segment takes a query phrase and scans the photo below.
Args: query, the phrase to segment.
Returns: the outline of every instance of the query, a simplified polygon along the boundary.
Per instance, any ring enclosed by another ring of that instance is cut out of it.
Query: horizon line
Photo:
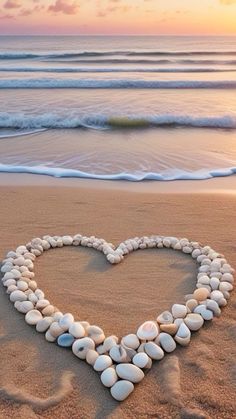
[[[60,37],[61,36],[76,37],[80,36],[93,37],[137,37],[141,36],[146,37],[158,37],[156,36],[165,37],[236,37],[236,33],[234,34],[141,34],[143,33],[137,34],[100,34],[102,33],[94,34],[88,34],[84,33],[76,34],[70,34],[66,33],[62,34],[57,33],[55,34],[39,34],[35,33],[31,34],[22,34],[16,33],[18,34],[6,33],[0,33],[0,37],[3,36],[9,36],[16,37],[14,36],[35,37],[33,36],[42,37],[51,37],[56,36]]]

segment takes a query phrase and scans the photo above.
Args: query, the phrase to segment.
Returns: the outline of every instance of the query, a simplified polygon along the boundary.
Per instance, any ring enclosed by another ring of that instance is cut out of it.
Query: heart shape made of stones
[[[74,354],[79,358],[84,360],[100,373],[102,383],[109,388],[112,396],[118,401],[123,401],[133,392],[135,383],[140,382],[145,376],[144,372],[151,368],[153,360],[160,361],[166,353],[174,351],[177,344],[184,346],[189,344],[192,332],[199,330],[203,325],[205,321],[209,321],[221,314],[221,307],[226,305],[233,287],[234,279],[233,275],[234,270],[227,262],[223,255],[219,254],[209,246],[203,246],[197,242],[172,237],[154,236],[136,237],[120,243],[118,247],[94,236],[88,237],[77,234],[73,236],[46,236],[42,238],[35,238],[25,245],[18,246],[16,250],[8,252],[2,263],[1,270],[3,274],[2,281],[16,309],[25,315],[25,321],[30,325],[35,326],[38,332],[45,333],[45,337],[48,342],[54,342],[63,347],[71,347]],[[198,263],[197,285],[193,294],[185,296],[185,304],[174,304],[169,311],[164,311],[155,319],[145,321],[136,332],[120,338],[114,335],[106,337],[102,329],[85,321],[76,321],[71,313],[63,314],[46,299],[43,291],[37,287],[33,272],[35,259],[45,251],[55,247],[72,246],[91,247],[103,253],[111,264],[118,264],[123,260],[124,256],[135,250],[150,248],[170,248],[191,255]]]

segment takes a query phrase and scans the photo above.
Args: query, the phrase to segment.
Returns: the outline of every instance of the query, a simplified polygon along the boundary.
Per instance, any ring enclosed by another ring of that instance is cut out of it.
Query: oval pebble
[[[187,312],[187,307],[185,305],[179,304],[174,304],[172,307],[172,314],[174,318],[184,318],[186,316]]]
[[[107,355],[100,355],[96,360],[94,366],[94,370],[99,372],[103,371],[108,368],[112,365],[112,359]]]
[[[138,329],[137,334],[138,338],[142,340],[152,340],[156,338],[159,332],[159,330],[157,324],[153,321],[147,321],[141,325]]]
[[[117,374],[116,373],[115,368],[110,367],[108,368],[102,372],[101,376],[101,380],[104,386],[109,388],[111,387],[117,382],[118,378]]]
[[[37,310],[30,310],[25,316],[25,320],[27,324],[31,325],[35,325],[43,318],[41,312]]]
[[[60,335],[57,340],[57,344],[62,347],[71,347],[74,341],[74,337],[70,334],[69,333],[65,333],[61,335]]]
[[[81,338],[85,336],[85,330],[83,326],[82,326],[80,322],[75,322],[71,324],[69,328],[69,333],[75,337],[76,338]]]
[[[174,321],[172,314],[168,311],[164,311],[164,312],[160,314],[157,318],[157,322],[160,324],[169,324],[173,323],[173,319]]]
[[[169,334],[161,332],[156,341],[156,343],[159,343],[164,350],[165,352],[169,353],[174,351],[176,347],[176,343],[174,339]]]
[[[189,313],[184,320],[185,323],[190,330],[191,331],[196,331],[200,329],[204,323],[204,320],[200,314],[194,313]]]
[[[36,330],[41,333],[46,332],[48,328],[49,328],[53,321],[53,318],[51,317],[44,317],[43,319],[39,320],[39,321],[36,326]]]
[[[95,362],[99,355],[97,351],[90,349],[92,350],[88,350],[86,354],[86,361],[88,364],[93,366],[95,363]]]
[[[89,337],[85,337],[75,341],[72,346],[72,350],[75,355],[79,358],[81,359],[85,359],[86,357],[87,352],[92,349],[93,350],[95,349],[95,345],[94,341],[90,338]]]
[[[65,331],[67,331],[71,325],[74,321],[74,318],[72,314],[71,313],[67,313],[63,315],[59,320],[59,324],[61,328]]]
[[[198,301],[202,301],[206,300],[209,295],[209,291],[205,288],[199,288],[195,290],[193,294],[193,298],[197,300]]]
[[[153,359],[156,360],[161,360],[164,356],[164,352],[162,348],[155,343],[153,342],[148,342],[144,345],[144,349],[148,356]]]
[[[133,364],[140,368],[144,368],[148,365],[149,361],[149,358],[147,354],[145,353],[139,353],[135,355],[132,360]]]
[[[28,300],[27,299],[27,298],[26,294],[22,291],[18,290],[14,291],[10,294],[10,301],[13,302],[20,301],[20,302]]]
[[[118,364],[116,367],[116,372],[118,376],[122,379],[127,380],[131,382],[136,383],[140,382],[144,377],[144,374],[142,370],[136,366],[132,364],[126,363],[121,363],[123,364]]]
[[[104,342],[105,338],[104,332],[103,331],[100,327],[93,325],[89,326],[88,326],[86,331],[88,336],[94,341],[96,345],[98,345]]]
[[[121,344],[123,344],[129,348],[136,349],[139,347],[140,343],[139,339],[138,339],[137,335],[133,334],[130,334],[122,338]]]
[[[118,380],[111,388],[111,394],[114,399],[118,401],[122,401],[126,399],[133,391],[134,389],[134,385],[130,381],[124,380]]]

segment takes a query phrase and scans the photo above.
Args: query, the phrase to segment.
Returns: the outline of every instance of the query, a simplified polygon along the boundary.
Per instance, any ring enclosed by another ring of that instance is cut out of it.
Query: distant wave
[[[110,89],[129,88],[136,89],[134,88],[155,89],[236,89],[236,80],[210,81],[185,80],[169,81],[134,79],[110,79],[106,80],[100,79],[101,80],[87,79],[62,79],[44,78],[36,79],[30,78],[32,79],[0,79],[0,89],[25,89],[29,88],[38,89],[51,89],[74,88],[87,89],[85,88],[94,89]]]
[[[129,58],[112,58],[80,59],[75,59],[65,60],[59,59],[55,60],[51,60],[48,58],[43,61],[58,63],[66,63],[89,64],[104,64],[102,65],[109,64],[127,64],[148,65],[146,64],[153,65],[168,65],[172,64],[179,65],[226,65],[230,66],[232,65],[236,65],[236,59],[230,60],[222,60],[214,59],[216,60],[197,59],[199,60],[193,59],[157,59],[159,60],[141,58],[137,59]]]
[[[67,115],[62,115],[55,113],[50,113],[38,115],[30,115],[22,113],[8,113],[0,112],[0,129],[28,130],[59,129],[73,129],[80,128],[103,129],[147,128],[150,127],[184,127],[207,128],[236,129],[236,115],[212,116],[197,116],[172,114],[154,115],[146,115],[116,116],[94,115],[96,116],[79,116],[74,113]],[[12,134],[16,135],[16,131]]]
[[[35,134],[43,132],[48,129],[46,128],[36,129],[26,130],[22,130],[17,128],[13,131],[8,133],[1,133],[0,131],[0,139],[11,138],[23,136]],[[0,128],[1,130],[1,126]]]
[[[29,59],[40,58],[38,59],[47,58],[68,58],[91,57],[98,57],[119,55],[130,56],[194,56],[232,56],[236,55],[236,50],[220,51],[193,51],[164,51],[142,50],[137,51],[127,50],[115,50],[111,51],[89,51],[67,52],[44,52],[40,53],[22,52],[0,52],[0,60],[9,59]]]
[[[168,173],[168,170],[161,173],[156,172],[140,173],[132,173],[124,172],[109,174],[98,174],[71,169],[43,166],[32,166],[8,165],[0,164],[0,172],[7,173],[25,173],[50,176],[60,178],[65,177],[70,178],[81,178],[107,180],[122,180],[135,182],[139,182],[147,180],[163,181],[186,180],[202,180],[217,177],[224,177],[236,174],[236,167],[194,171],[192,172],[177,169]]]
[[[0,72],[13,72],[22,73],[26,72],[65,73],[114,73],[133,73],[137,72],[142,73],[200,73],[223,72],[229,72],[236,71],[236,69],[231,68],[201,67],[194,68],[192,67],[189,68],[181,67],[162,68],[164,67],[157,68],[133,67],[111,67],[113,68],[105,67],[67,67],[0,67]]]

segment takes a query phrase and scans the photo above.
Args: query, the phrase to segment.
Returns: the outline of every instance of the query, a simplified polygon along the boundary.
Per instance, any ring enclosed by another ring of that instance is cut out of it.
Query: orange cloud
[[[48,10],[52,12],[65,14],[72,15],[77,13],[79,6],[78,2],[76,0],[72,2],[68,2],[68,0],[56,0],[55,4],[50,6],[49,6]]]

